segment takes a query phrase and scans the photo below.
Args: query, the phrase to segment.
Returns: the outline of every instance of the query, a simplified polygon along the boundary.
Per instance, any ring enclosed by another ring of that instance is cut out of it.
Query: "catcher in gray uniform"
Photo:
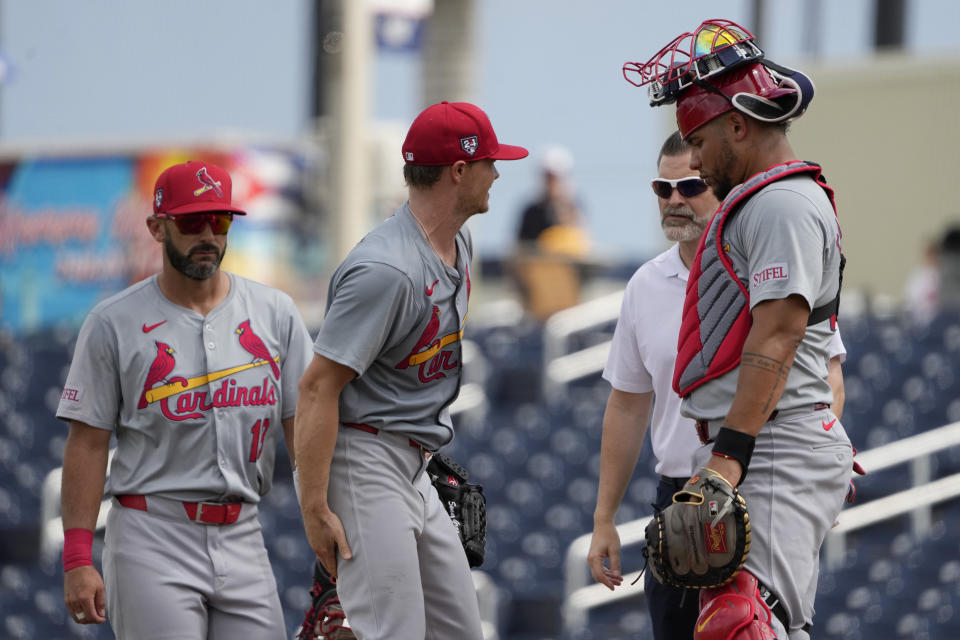
[[[285,293],[219,270],[233,216],[246,213],[232,204],[229,173],[211,163],[189,162],[169,167],[156,181],[153,216],[147,219],[148,230],[163,247],[163,270],[95,306],[82,326],[56,416],[71,423],[64,457],[62,495],[65,603],[76,622],[101,623],[108,616],[117,638],[285,638],[283,615],[257,516],[257,504],[271,487],[277,443],[281,432],[290,450],[298,382],[310,359],[310,336],[292,300]],[[110,436],[116,435],[116,448],[105,493],[114,497],[107,520],[102,580],[92,563],[91,547],[105,481]]]
[[[307,536],[321,563],[336,580],[340,600],[355,634],[364,640],[444,638],[481,639],[479,610],[466,555],[457,532],[430,481],[425,453],[438,451],[454,438],[448,407],[458,394],[461,374],[461,342],[470,290],[471,237],[463,225],[472,215],[488,211],[489,191],[498,174],[493,161],[519,159],[528,155],[524,148],[500,144],[485,113],[470,103],[441,103],[427,108],[413,121],[403,146],[404,174],[409,190],[409,202],[364,238],[350,253],[331,278],[326,316],[314,345],[315,356],[301,382],[295,445],[300,464],[301,504]]]
[[[803,114],[813,97],[813,84],[804,74],[768,61],[747,30],[727,20],[709,20],[672,41],[645,64],[627,63],[625,72],[637,71],[653,105],[676,103],[676,122],[691,151],[690,165],[723,201],[698,245],[686,293],[673,386],[682,398],[681,412],[695,420],[702,445],[694,459],[700,469],[657,520],[667,536],[671,565],[660,564],[656,545],[651,568],[673,585],[703,587],[695,638],[807,640],[813,619],[819,551],[844,502],[853,464],[851,444],[837,416],[830,411],[832,395],[827,379],[828,347],[836,327],[842,269],[841,234],[832,192],[816,164],[797,161],[786,134],[787,122]],[[698,555],[683,558],[670,531],[693,532],[702,537],[695,546]],[[734,556],[723,574],[694,568],[702,564],[713,567],[731,552]],[[734,492],[737,486],[743,500],[719,497]]]

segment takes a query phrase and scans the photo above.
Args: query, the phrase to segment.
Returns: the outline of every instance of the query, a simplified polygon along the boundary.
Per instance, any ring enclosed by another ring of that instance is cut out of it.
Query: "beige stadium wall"
[[[919,262],[926,242],[939,237],[949,224],[960,223],[960,58],[881,56],[858,64],[800,67],[813,78],[817,92],[808,112],[791,126],[790,140],[799,158],[822,163],[825,176],[835,189],[848,263],[843,286],[900,300],[909,273]]]

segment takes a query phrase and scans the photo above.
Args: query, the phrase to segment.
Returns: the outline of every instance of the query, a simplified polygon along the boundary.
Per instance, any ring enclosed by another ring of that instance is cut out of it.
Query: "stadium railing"
[[[931,482],[933,466],[931,459],[936,453],[960,444],[960,421],[878,447],[858,454],[857,459],[868,473],[878,473],[902,464],[909,464],[911,468],[910,479],[911,488],[846,509],[840,513],[837,524],[828,535],[823,549],[825,569],[836,569],[842,564],[846,549],[846,538],[850,533],[894,517],[910,514],[913,534],[919,537],[926,536],[932,525],[932,506],[960,496],[960,472]],[[591,534],[584,534],[572,542],[567,551],[564,568],[565,590],[562,609],[564,629],[568,634],[585,630],[590,609],[643,594],[642,581],[634,588],[621,588],[612,592],[600,584],[592,584],[586,561]],[[617,528],[623,548],[644,541],[644,530],[650,517],[621,524]],[[638,571],[624,576],[625,587],[639,575]]]

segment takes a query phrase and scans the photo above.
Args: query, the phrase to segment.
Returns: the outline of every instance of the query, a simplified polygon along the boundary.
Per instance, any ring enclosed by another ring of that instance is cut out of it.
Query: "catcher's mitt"
[[[683,488],[673,496],[673,504],[655,515],[646,528],[646,547],[644,551],[650,572],[658,582],[676,587],[696,589],[721,586],[731,581],[744,565],[750,546],[750,524],[745,501],[736,489],[719,474],[703,467]]]
[[[335,580],[329,576],[319,561],[315,561],[313,585],[310,591],[312,602],[310,609],[306,611],[305,619],[297,636],[297,640],[357,640],[350,627],[337,595]]]
[[[485,499],[481,485],[467,483],[469,475],[466,469],[444,454],[433,454],[428,464],[427,470],[443,504],[459,533],[470,567],[477,567],[483,564],[485,549],[486,525]]]

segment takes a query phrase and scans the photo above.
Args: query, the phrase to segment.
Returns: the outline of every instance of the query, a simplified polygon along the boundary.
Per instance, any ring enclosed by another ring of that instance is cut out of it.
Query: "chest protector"
[[[732,370],[739,364],[743,346],[752,324],[748,291],[735,273],[732,261],[723,248],[722,234],[725,226],[748,199],[762,188],[775,181],[800,174],[807,174],[824,189],[836,215],[833,191],[822,176],[820,165],[803,161],[790,161],[757,174],[735,189],[725,198],[700,241],[689,276],[682,318],[673,383],[674,389],[682,398],[701,385]],[[811,311],[808,326],[836,316],[839,300],[839,287],[837,297],[827,304]],[[841,256],[841,280],[845,259]]]

